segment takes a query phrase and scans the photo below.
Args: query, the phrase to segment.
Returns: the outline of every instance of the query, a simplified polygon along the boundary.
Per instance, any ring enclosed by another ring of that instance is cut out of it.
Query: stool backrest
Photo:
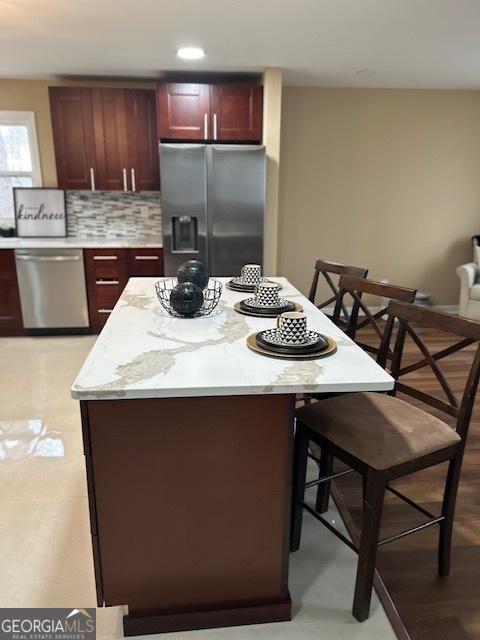
[[[440,360],[470,346],[475,343],[480,343],[480,323],[472,320],[455,316],[416,305],[399,302],[390,302],[388,309],[388,318],[379,359],[380,364],[385,364],[394,326],[398,327],[393,352],[391,373],[397,382],[393,394],[398,391],[408,395],[456,419],[456,430],[463,440],[467,435],[480,373],[480,344],[477,345],[467,379],[460,399],[454,392],[439,364]],[[420,390],[413,386],[411,382],[401,381],[401,377],[424,367],[430,367],[444,393],[446,400]],[[433,354],[418,333],[419,327],[430,327],[461,339]],[[422,355],[420,360],[402,367],[402,359],[406,336],[411,338],[418,348]]]
[[[332,276],[352,275],[361,278],[366,278],[369,269],[353,266],[345,265],[320,259],[316,261],[314,274],[308,298],[314,305],[318,286],[319,276],[322,275],[333,294],[334,295],[317,305],[317,308],[322,309],[330,305],[335,305],[338,299],[339,289]],[[339,314],[335,321],[338,326],[344,327],[348,324],[349,318],[349,314],[345,306],[341,306],[342,319]],[[329,316],[333,321],[333,316]]]
[[[345,329],[347,335],[366,351],[378,356],[384,333],[384,327],[379,323],[388,316],[388,302],[392,300],[407,302],[413,302],[417,290],[348,275],[339,277],[339,293],[333,316],[334,323],[341,313],[342,305],[352,304],[349,321]],[[372,328],[378,339],[378,347],[361,341],[357,336],[357,332],[364,327]],[[381,301],[380,309],[372,313],[362,298],[362,294],[373,295]],[[387,358],[392,358],[392,351],[387,350]],[[382,303],[385,298],[389,301]]]

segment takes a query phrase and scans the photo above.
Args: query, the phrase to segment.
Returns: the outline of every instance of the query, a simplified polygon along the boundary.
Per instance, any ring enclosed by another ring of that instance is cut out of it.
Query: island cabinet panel
[[[158,131],[160,139],[171,140],[195,140],[199,141],[206,140],[212,135],[210,129],[210,96],[209,85],[203,84],[181,83],[165,83],[158,86],[157,96],[158,114]]]
[[[5,249],[0,249],[0,336],[24,335],[22,316],[16,270],[14,252],[13,250]]]
[[[59,187],[67,189],[120,190],[128,191],[155,190],[160,189],[156,110],[156,94],[154,90],[142,89],[54,87],[50,89],[50,101]]]
[[[74,190],[85,190],[93,188],[97,166],[95,147],[93,123],[92,96],[90,89],[86,88],[64,87],[50,87],[49,91],[58,183],[59,188]]]
[[[104,401],[81,401],[98,596],[100,605],[128,605],[129,613],[124,620],[125,634],[129,635],[290,619],[291,609],[287,583],[288,571],[290,498],[294,395],[258,395],[246,396],[171,398]],[[148,360],[137,364],[148,376]]]
[[[263,87],[239,84],[227,84],[225,85],[212,85],[211,90],[211,102],[213,134],[213,140],[223,141],[260,142],[262,138],[262,107]]]
[[[156,248],[121,249],[84,249],[84,255],[90,322],[93,332],[101,331],[130,277],[143,276],[160,276],[164,275],[163,262],[163,249]]]

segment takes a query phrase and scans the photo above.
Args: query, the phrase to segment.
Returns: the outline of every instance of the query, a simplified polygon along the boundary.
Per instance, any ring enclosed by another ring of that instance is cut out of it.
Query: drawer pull
[[[116,280],[96,280],[96,285],[118,285],[120,281]]]
[[[135,260],[159,260],[159,256],[151,255],[135,255]]]
[[[118,259],[117,256],[113,255],[97,255],[92,257],[95,260],[116,260]]]
[[[99,309],[98,308],[97,313],[104,314],[108,314],[112,313],[113,309]]]

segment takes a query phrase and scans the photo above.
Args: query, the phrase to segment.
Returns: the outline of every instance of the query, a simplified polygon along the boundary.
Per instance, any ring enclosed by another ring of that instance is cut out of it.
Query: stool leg
[[[293,465],[293,484],[292,499],[291,522],[291,533],[290,548],[291,552],[299,550],[303,518],[303,508],[299,501],[304,501],[309,439],[307,435],[305,426],[301,423],[297,421],[297,426],[295,436],[294,458]]]
[[[367,472],[361,534],[353,608],[353,616],[361,622],[367,619],[369,614],[379,537],[383,507],[386,481],[382,473],[371,469]]]
[[[319,485],[317,489],[316,506],[316,511],[320,513],[324,513],[328,510],[329,502],[331,480]],[[324,446],[321,450],[321,455],[319,467],[319,478],[332,473],[333,467],[333,456],[329,450]]]
[[[457,456],[449,462],[442,509],[442,515],[446,518],[440,524],[438,558],[438,571],[440,576],[448,576],[450,568],[451,543],[452,539],[454,515],[457,492],[462,461],[462,454],[457,454]]]

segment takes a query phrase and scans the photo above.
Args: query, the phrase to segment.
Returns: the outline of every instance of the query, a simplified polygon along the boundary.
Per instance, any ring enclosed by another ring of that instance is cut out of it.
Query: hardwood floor
[[[440,578],[437,573],[438,528],[432,527],[380,548],[377,567],[410,635],[413,640],[459,640],[480,639],[480,394],[477,394],[476,406],[472,418],[458,495],[453,540],[451,574],[446,578]],[[435,514],[440,512],[446,464],[397,480],[393,485]],[[382,529],[382,537],[422,522],[422,516],[387,492]],[[462,391],[474,351],[473,346],[441,361],[441,367],[457,395]],[[354,473],[338,479],[337,485],[356,524],[360,523],[361,509],[361,478]],[[426,368],[409,375],[409,380],[419,388],[442,397],[442,392],[431,370]],[[420,332],[432,351],[437,351],[453,343],[452,337],[429,330]],[[419,353],[414,345],[407,343],[404,362],[419,360]]]

